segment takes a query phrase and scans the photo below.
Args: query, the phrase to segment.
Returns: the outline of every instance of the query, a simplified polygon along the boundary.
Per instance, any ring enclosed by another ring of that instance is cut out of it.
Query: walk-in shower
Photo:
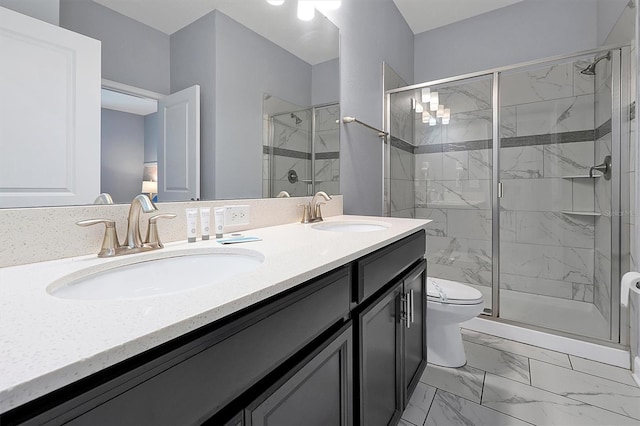
[[[301,196],[312,195],[319,191],[335,194],[339,194],[339,128],[338,121],[340,112],[338,103],[271,114],[265,114],[263,156],[263,197],[273,197],[285,190],[290,196]]]
[[[387,129],[391,135],[386,145],[388,190],[385,199],[385,210],[392,216],[432,219],[428,232],[428,276],[465,283],[483,291],[486,316],[590,340],[620,342],[619,274],[630,249],[620,215],[629,193],[621,190],[629,147],[629,122],[631,118],[629,48],[623,47],[572,55],[390,90],[386,93]]]

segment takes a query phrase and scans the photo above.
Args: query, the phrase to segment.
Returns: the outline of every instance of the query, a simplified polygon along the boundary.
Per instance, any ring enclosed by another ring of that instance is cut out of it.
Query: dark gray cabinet
[[[421,259],[422,253],[408,250],[411,244],[384,252],[385,250],[372,256],[374,260],[364,259],[359,271],[371,268],[382,272],[383,276],[395,278],[385,285],[364,283],[364,288],[380,288],[374,296],[364,301],[356,311],[356,358],[355,363],[358,374],[356,397],[357,423],[361,425],[385,425],[397,423],[426,366],[426,302],[425,297],[426,275],[426,261]],[[413,259],[413,266],[408,270],[403,267],[408,260]],[[404,251],[404,256],[397,256],[398,251]],[[421,246],[414,241],[413,247]]]
[[[341,329],[325,343],[293,368],[277,383],[261,395],[244,410],[244,425],[257,426],[275,425],[284,426],[325,426],[329,425],[342,426],[349,426],[353,424],[352,402],[352,330],[350,324]]]

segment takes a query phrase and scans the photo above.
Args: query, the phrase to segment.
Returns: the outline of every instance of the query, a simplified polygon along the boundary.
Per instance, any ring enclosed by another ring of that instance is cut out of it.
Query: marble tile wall
[[[311,118],[312,110],[281,114],[273,118],[274,148],[274,155],[270,162],[270,147],[265,147],[263,171],[263,196],[275,195],[281,191],[286,191],[293,196],[311,195],[312,190],[309,183],[312,174],[311,161]],[[337,122],[340,112],[338,104],[315,109],[315,138],[316,160],[315,168],[316,192],[321,190],[331,194],[338,194],[340,190],[339,175],[339,126]],[[291,183],[288,179],[289,170],[295,170],[298,176],[298,182]],[[272,194],[270,194],[270,181],[271,177],[273,181]]]
[[[631,88],[630,92],[631,96],[630,100],[633,105],[633,113],[631,114],[630,127],[631,131],[630,140],[628,176],[630,193],[630,198],[629,202],[630,210],[624,217],[625,223],[629,228],[630,234],[630,250],[629,269],[635,271],[640,271],[640,243],[637,230],[638,220],[640,213],[638,195],[638,177],[640,162],[638,144],[637,97],[637,91],[638,59],[636,46],[634,45],[631,51]]]
[[[501,201],[501,286],[506,289],[590,303],[595,300],[594,276],[607,270],[602,258],[595,255],[596,221],[594,217],[565,214],[560,211],[594,211],[597,200],[594,180],[583,178],[567,180],[567,176],[586,175],[599,154],[596,150],[594,119],[596,113],[594,77],[580,74],[589,61],[578,61],[504,75],[501,81],[501,114],[500,132],[504,142],[501,154],[501,172],[505,194]],[[414,163],[416,216],[433,219],[429,230],[430,242],[427,255],[430,261],[430,275],[478,285],[491,286],[491,190],[492,162],[490,141],[492,137],[491,82],[485,79],[454,87],[438,89],[444,104],[453,110],[450,125],[424,126],[418,116],[414,121],[416,141]],[[603,82],[600,90],[607,90],[607,84]]]

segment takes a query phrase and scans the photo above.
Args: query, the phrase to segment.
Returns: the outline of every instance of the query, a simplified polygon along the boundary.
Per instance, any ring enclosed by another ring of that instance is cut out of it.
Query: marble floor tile
[[[640,419],[640,388],[623,384],[577,371],[563,368],[531,359],[531,380],[532,386],[552,392],[559,395],[599,407],[626,416]]]
[[[495,375],[487,373],[482,399],[482,405],[496,410],[503,413],[537,425],[577,425],[581,426],[588,425],[600,426],[607,425],[639,425],[637,420],[572,399]]]
[[[515,354],[524,356],[567,368],[571,368],[571,364],[569,361],[569,356],[566,354],[502,338],[465,329],[462,329],[462,335],[463,339],[474,343],[490,347],[499,350],[509,352]]]
[[[402,416],[402,419],[414,425],[422,426],[424,423],[431,406],[433,400],[436,393],[436,388],[425,384],[426,383],[419,382]]]
[[[443,425],[452,426],[457,425],[490,426],[513,425],[527,425],[528,423],[475,403],[450,393],[438,390],[426,420],[425,426],[432,426]]]
[[[633,379],[630,370],[582,358],[571,355],[569,355],[571,363],[573,369],[579,371],[614,381],[637,387],[636,383]]]
[[[481,370],[468,366],[457,368],[450,368],[437,366],[429,363],[420,381],[436,388],[444,390],[472,401],[479,403],[482,395],[482,390],[485,372]]]
[[[530,384],[529,366],[529,362],[528,358],[520,355],[513,354],[467,341],[463,341],[466,353],[468,365],[476,368],[524,383]]]

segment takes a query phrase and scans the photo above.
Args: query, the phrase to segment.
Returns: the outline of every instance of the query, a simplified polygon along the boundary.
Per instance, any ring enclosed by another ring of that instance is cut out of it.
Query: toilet
[[[473,318],[482,312],[484,306],[482,293],[476,289],[460,283],[437,278],[427,277],[427,362],[446,367],[460,367],[466,365],[466,359],[459,324]]]

